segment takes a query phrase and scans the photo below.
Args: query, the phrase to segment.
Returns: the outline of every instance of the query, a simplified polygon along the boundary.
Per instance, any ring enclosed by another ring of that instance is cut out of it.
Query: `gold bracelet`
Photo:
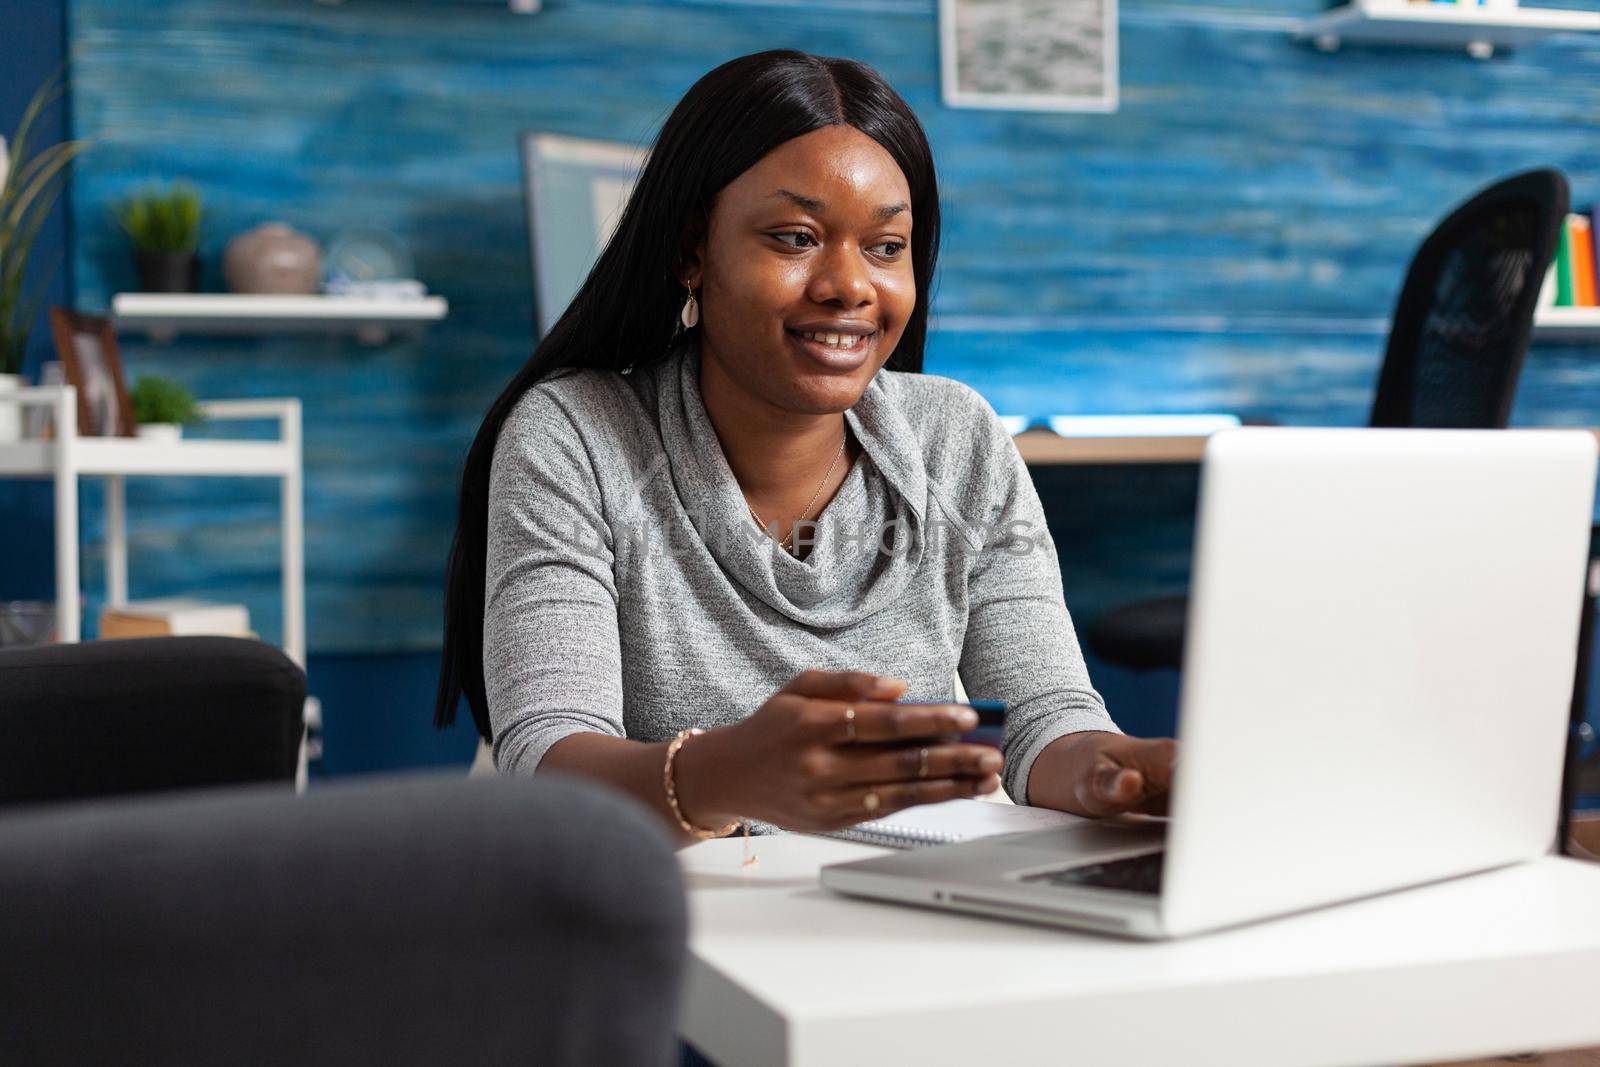
[[[724,837],[740,826],[744,820],[737,818],[721,829],[709,830],[696,827],[685,818],[678,803],[674,778],[674,764],[677,753],[687,738],[704,733],[702,729],[693,728],[680,731],[668,745],[665,758],[663,774],[664,786],[670,809],[683,831],[695,838],[701,840]]]

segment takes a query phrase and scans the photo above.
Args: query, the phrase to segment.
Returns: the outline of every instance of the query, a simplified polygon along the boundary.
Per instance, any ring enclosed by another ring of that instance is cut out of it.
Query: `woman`
[[[697,81],[665,122],[614,234],[574,301],[490,410],[468,456],[448,577],[446,637],[436,723],[449,724],[463,692],[503,774],[562,769],[607,781],[657,810],[681,843],[730,831],[743,818],[786,829],[834,829],[908,806],[988,793],[1002,785],[1000,754],[955,739],[977,720],[952,701],[954,671],[973,695],[1008,701],[1003,784],[1015,801],[1092,815],[1161,808],[1169,781],[1173,742],[1123,737],[1091,687],[1062,596],[1060,570],[1037,495],[1017,451],[989,405],[969,386],[920,373],[940,224],[935,172],[924,134],[910,108],[873,70],[857,63],[780,49],[731,60]]]

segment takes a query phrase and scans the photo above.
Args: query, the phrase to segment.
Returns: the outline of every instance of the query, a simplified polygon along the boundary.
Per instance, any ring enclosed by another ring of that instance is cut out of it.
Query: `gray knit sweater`
[[[805,668],[872,671],[908,680],[907,700],[951,700],[955,670],[970,697],[1007,700],[1004,785],[1012,798],[1025,803],[1030,766],[1046,744],[1071,731],[1117,729],[1091,686],[1063,597],[1060,569],[1036,491],[1013,442],[986,400],[963,383],[931,375],[880,371],[844,419],[864,451],[817,520],[814,545],[803,561],[788,554],[752,519],[700,398],[698,348],[688,344],[653,366],[625,375],[588,369],[563,371],[529,389],[504,424],[493,458],[488,519],[484,667],[496,765],[501,773],[532,773],[554,742],[580,731],[659,742],[690,726],[709,728],[742,720]]]

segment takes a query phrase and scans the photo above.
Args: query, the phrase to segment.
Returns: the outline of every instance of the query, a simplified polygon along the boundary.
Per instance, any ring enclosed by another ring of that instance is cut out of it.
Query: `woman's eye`
[[[892,259],[897,258],[905,251],[906,243],[898,241],[888,241],[874,244],[871,248],[888,250],[877,253],[882,257]],[[801,232],[783,232],[770,235],[781,240],[789,238],[801,239],[815,243],[815,239],[809,233]],[[797,242],[789,246],[793,248],[805,247]]]

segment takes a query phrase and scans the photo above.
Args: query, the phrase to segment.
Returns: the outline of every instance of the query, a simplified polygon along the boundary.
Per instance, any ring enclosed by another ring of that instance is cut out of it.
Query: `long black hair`
[[[917,291],[916,305],[887,364],[891,369],[921,372],[940,223],[935,171],[925,133],[911,109],[877,72],[862,63],[790,50],[771,50],[736,58],[711,70],[692,86],[663,124],[615,231],[574,299],[490,408],[467,454],[460,487],[459,514],[446,573],[444,642],[434,721],[440,729],[453,723],[459,699],[464,693],[481,737],[492,740],[483,673],[486,543],[490,468],[499,432],[512,409],[530,387],[559,370],[584,366],[621,372],[663,360],[680,340],[678,314],[686,294],[678,272],[707,229],[711,205],[717,193],[778,146],[816,129],[836,125],[851,125],[880,144],[897,162],[909,186],[913,221],[910,251]]]

